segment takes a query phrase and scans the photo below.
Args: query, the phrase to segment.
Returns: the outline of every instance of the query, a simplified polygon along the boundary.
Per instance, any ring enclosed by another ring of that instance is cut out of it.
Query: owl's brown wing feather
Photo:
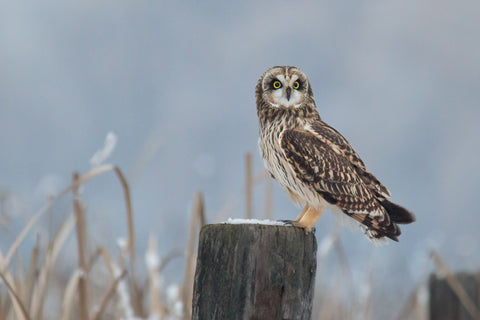
[[[344,137],[336,130],[323,121],[315,121],[311,126],[312,131],[319,135],[325,142],[334,144],[339,149],[352,165],[359,176],[369,187],[380,195],[387,198],[390,197],[390,192],[375,176],[368,171],[365,165],[359,156]]]
[[[335,205],[348,215],[366,226],[370,235],[374,238],[381,238],[385,236],[397,241],[397,237],[400,233],[400,229],[390,218],[387,212],[381,203],[377,192],[371,189],[369,184],[348,157],[339,148],[339,144],[333,144],[325,141],[319,133],[305,130],[296,129],[284,131],[281,140],[281,145],[290,165],[295,172],[298,179],[302,181],[304,185],[314,190],[330,203]]]

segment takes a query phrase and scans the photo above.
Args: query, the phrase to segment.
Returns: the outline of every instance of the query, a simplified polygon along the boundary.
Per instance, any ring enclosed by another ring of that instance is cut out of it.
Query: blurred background
[[[131,188],[138,251],[145,252],[149,234],[157,234],[160,255],[186,245],[194,192],[204,192],[207,223],[245,217],[244,185],[246,152],[252,152],[254,172],[260,175],[263,165],[257,148],[258,128],[254,96],[256,81],[267,68],[276,65],[293,65],[302,69],[310,79],[321,117],[346,137],[373,173],[392,191],[392,199],[417,214],[417,223],[403,227],[400,242],[375,248],[361,233],[344,228],[339,231],[352,273],[354,291],[361,293],[368,278],[375,284],[373,298],[383,302],[375,314],[382,320],[392,309],[399,312],[408,293],[434,269],[428,253],[436,249],[452,270],[474,270],[479,267],[480,221],[477,200],[480,189],[479,155],[480,87],[480,3],[473,1],[345,1],[236,1],[43,1],[2,1],[0,17],[0,247],[5,253],[23,226],[49,198],[71,183],[72,171],[89,172],[91,156],[103,146],[106,135],[112,131],[118,138],[115,150],[107,162],[115,163],[125,172]],[[112,174],[106,174],[83,186],[82,193],[92,242],[115,248],[118,238],[127,236],[122,189]],[[277,185],[273,186],[274,219],[294,219],[299,211]],[[338,228],[331,214],[327,212],[317,225],[316,234],[320,242]],[[262,182],[254,188],[254,217],[264,218],[264,188]],[[71,201],[58,202],[50,224],[58,224]],[[326,282],[338,263],[328,262],[317,272]],[[59,259],[59,265],[75,264],[75,251],[65,251]],[[40,223],[23,246],[29,247],[48,226]],[[171,280],[182,278],[175,266],[165,269]]]

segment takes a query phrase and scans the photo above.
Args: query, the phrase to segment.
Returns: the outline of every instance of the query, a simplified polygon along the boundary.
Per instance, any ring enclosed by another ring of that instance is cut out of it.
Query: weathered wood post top
[[[192,320],[230,319],[256,319],[261,320],[276,319],[311,319],[311,315],[316,267],[316,253],[317,245],[314,233],[306,234],[303,229],[285,225],[280,222],[247,220],[228,223],[205,225],[200,232],[199,246],[194,286]]]

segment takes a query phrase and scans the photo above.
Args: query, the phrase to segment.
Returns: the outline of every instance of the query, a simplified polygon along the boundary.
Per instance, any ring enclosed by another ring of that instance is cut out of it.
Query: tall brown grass
[[[157,239],[151,235],[145,255],[145,268],[141,273],[134,269],[139,256],[135,249],[136,235],[129,183],[120,168],[110,165],[104,165],[82,175],[74,172],[72,183],[58,194],[48,199],[45,205],[31,217],[4,255],[0,250],[0,320],[39,320],[48,319],[71,320],[130,319],[137,318],[163,320],[191,319],[192,297],[198,236],[199,231],[206,222],[203,196],[199,191],[195,196],[189,225],[185,252],[173,251],[160,259],[157,248]],[[114,172],[123,190],[123,198],[125,205],[125,220],[129,238],[120,248],[120,252],[114,254],[102,245],[92,249],[88,247],[91,237],[79,188],[91,179],[108,172]],[[367,295],[361,298],[350,295],[348,304],[344,304],[344,293],[352,291],[350,286],[340,284],[327,289],[317,288],[312,319],[370,319],[373,313],[373,263],[366,276]],[[27,258],[22,258],[19,248],[33,228],[42,218],[50,220],[53,203],[70,194],[72,198],[72,211],[49,237],[48,246],[41,246],[38,241]],[[245,157],[246,176],[243,194],[246,208],[245,217],[253,218],[253,190],[256,185],[264,183],[264,209],[259,218],[274,218],[272,180],[263,170],[254,176],[251,154]],[[345,284],[353,284],[352,268],[338,233],[336,230],[319,241],[319,269],[333,258],[338,262],[338,274],[334,275]],[[426,307],[420,298],[425,286],[420,284],[405,301],[396,319],[427,319]],[[175,288],[167,288],[160,276],[172,259],[184,256],[183,280],[175,294]],[[67,275],[59,273],[58,266],[65,264],[60,255],[68,239],[75,230],[76,235],[77,257],[78,265],[68,271]],[[462,302],[473,316],[478,311],[462,290],[438,254],[434,253],[433,258],[440,273],[445,275]],[[216,215],[216,220],[224,220],[232,203],[227,203],[226,209]],[[18,258],[13,267],[13,258]],[[322,278],[321,272],[316,278]]]
[[[135,250],[135,230],[128,182],[120,169],[111,165],[104,165],[81,176],[77,173],[73,174],[72,184],[50,199],[28,222],[16,238],[5,255],[0,250],[0,278],[5,286],[0,285],[0,320],[14,319],[37,320],[47,319],[44,312],[49,295],[54,295],[59,312],[53,319],[69,320],[74,319],[89,320],[131,318],[135,317],[144,318],[151,316],[158,320],[167,319],[188,318],[191,307],[191,286],[193,289],[193,278],[195,258],[195,242],[198,231],[205,222],[202,195],[197,194],[192,217],[184,277],[185,281],[182,295],[178,297],[184,307],[180,316],[166,300],[166,288],[162,288],[159,279],[159,275],[171,259],[180,254],[173,253],[163,259],[163,264],[149,262],[147,277],[144,286],[138,285],[134,268],[137,257]],[[88,181],[97,176],[110,171],[115,173],[124,191],[128,240],[119,257],[113,259],[109,250],[101,245],[92,253],[87,246],[89,242],[88,224],[84,212],[84,205],[80,197],[79,188]],[[33,227],[45,213],[49,212],[56,201],[71,192],[73,211],[52,236],[44,252],[38,244],[33,247],[30,258],[21,261],[30,261],[26,267],[21,264],[12,272],[11,262],[13,257],[20,254],[18,249]],[[72,270],[68,278],[62,281],[63,276],[59,274],[56,265],[63,263],[57,259],[73,229],[76,230],[76,239],[78,267]],[[160,261],[155,243],[151,240],[147,254],[151,261]],[[61,294],[54,294],[55,288],[51,283],[61,281]],[[105,269],[109,276],[100,281],[94,273],[102,273]]]

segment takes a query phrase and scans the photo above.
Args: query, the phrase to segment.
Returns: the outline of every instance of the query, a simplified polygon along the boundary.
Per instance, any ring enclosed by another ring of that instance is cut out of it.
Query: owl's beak
[[[293,90],[289,87],[288,86],[286,90],[287,100],[289,100],[291,95],[291,90]]]

